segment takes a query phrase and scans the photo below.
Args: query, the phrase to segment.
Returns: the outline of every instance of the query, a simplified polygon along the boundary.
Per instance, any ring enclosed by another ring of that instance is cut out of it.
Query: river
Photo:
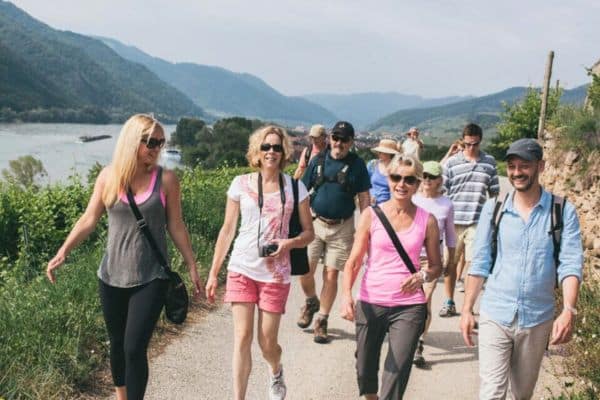
[[[0,170],[8,168],[10,160],[14,160],[22,156],[30,155],[40,160],[48,173],[47,182],[63,181],[71,175],[77,173],[85,177],[90,168],[97,162],[103,165],[110,163],[113,150],[122,125],[59,124],[25,123],[0,124]],[[86,136],[103,135],[112,135],[109,139],[83,143],[78,142],[79,136]],[[176,127],[172,125],[164,126],[167,139]],[[170,160],[164,159],[160,163],[171,168],[178,164]]]

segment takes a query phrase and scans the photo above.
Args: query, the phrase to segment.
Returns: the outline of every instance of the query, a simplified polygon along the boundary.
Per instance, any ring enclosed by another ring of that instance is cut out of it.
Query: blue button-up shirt
[[[579,223],[574,207],[570,202],[565,202],[558,271],[556,268],[553,255],[554,247],[550,231],[552,200],[551,194],[543,190],[539,201],[534,207],[527,222],[523,220],[513,206],[513,195],[509,196],[504,205],[505,212],[499,225],[497,258],[491,275],[489,274],[491,262],[492,220],[495,199],[488,200],[483,208],[475,236],[472,261],[469,274],[487,278],[486,288],[481,299],[480,312],[502,325],[509,326],[517,315],[519,327],[526,328],[536,326],[554,317],[554,292],[557,272],[559,283],[568,276],[576,276],[581,282],[582,276],[583,253]]]

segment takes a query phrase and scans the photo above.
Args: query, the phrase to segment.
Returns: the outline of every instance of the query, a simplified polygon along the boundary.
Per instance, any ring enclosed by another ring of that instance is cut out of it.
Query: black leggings
[[[163,307],[168,281],[156,279],[146,284],[130,288],[119,288],[110,286],[99,280],[99,292],[105,321],[110,341],[110,359],[113,381],[115,386],[126,386],[128,400],[139,400],[143,399],[148,379],[147,348],[157,321]]]

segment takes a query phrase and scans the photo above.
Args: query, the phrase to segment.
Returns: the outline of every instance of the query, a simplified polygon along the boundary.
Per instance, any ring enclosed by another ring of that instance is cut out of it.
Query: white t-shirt
[[[456,243],[457,239],[454,226],[454,209],[452,201],[448,197],[441,195],[434,198],[428,198],[423,196],[419,193],[416,193],[412,198],[414,204],[424,209],[435,216],[437,221],[440,235],[440,251],[443,256],[443,242],[448,247],[452,248],[456,247]],[[422,258],[426,256],[425,246],[421,254]]]
[[[419,142],[411,138],[407,138],[402,144],[403,153],[408,155],[412,155],[418,159],[419,159],[420,153],[420,147]]]
[[[289,252],[274,258],[270,257],[259,257],[258,244],[264,245],[276,238],[287,238],[289,231],[289,223],[293,209],[293,194],[290,176],[284,174],[285,210],[282,217],[282,207],[280,191],[263,194],[263,209],[261,218],[258,204],[257,173],[253,173],[235,177],[227,193],[229,198],[240,203],[241,223],[238,234],[235,240],[228,267],[228,271],[240,273],[256,281],[267,282],[288,283],[290,279],[291,266]],[[300,180],[298,183],[299,203],[309,195],[305,186]],[[258,238],[259,218],[261,227],[260,238]]]

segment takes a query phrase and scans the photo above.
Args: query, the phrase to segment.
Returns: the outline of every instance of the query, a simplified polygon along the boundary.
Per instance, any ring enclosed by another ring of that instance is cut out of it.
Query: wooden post
[[[545,73],[544,80],[542,95],[542,101],[538,129],[538,140],[542,141],[545,124],[546,113],[550,82],[551,78],[553,61],[554,56],[554,52],[550,51],[548,56]]]

